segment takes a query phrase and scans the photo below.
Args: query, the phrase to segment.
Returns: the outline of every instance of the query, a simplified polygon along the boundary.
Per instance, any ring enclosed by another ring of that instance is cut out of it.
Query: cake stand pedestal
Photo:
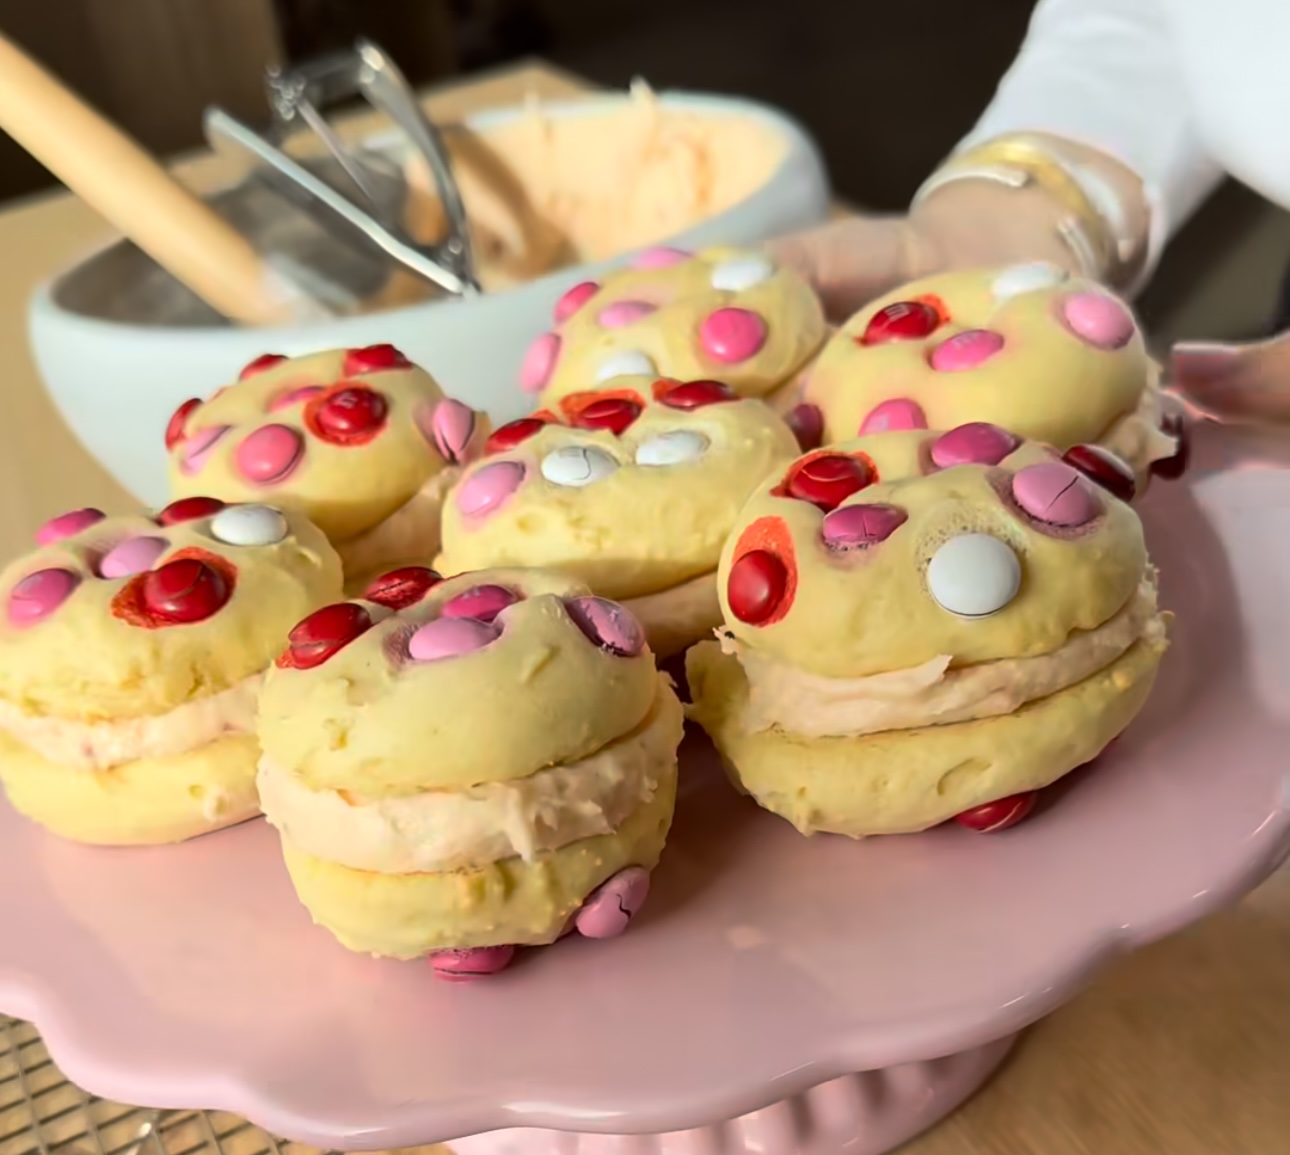
[[[1234,901],[1268,875],[1290,849],[1290,478],[1276,444],[1202,427],[1189,481],[1152,488],[1143,511],[1166,605],[1179,615],[1158,685],[1146,711],[1110,752],[1050,790],[1025,824],[991,837],[948,826],[918,836],[872,840],[808,839],[730,791],[704,738],[687,739],[676,825],[647,906],[626,936],[601,943],[573,938],[521,956],[510,970],[484,983],[436,983],[425,966],[353,956],[312,925],[289,886],[273,832],[260,821],[173,848],[107,851],[61,843],[0,807],[0,1011],[34,1021],[65,1074],[97,1095],[153,1107],[231,1110],[286,1138],[352,1152],[448,1141],[466,1155],[635,1152],[880,1155],[942,1117],[989,1077],[1017,1033],[1077,993],[1106,959],[1166,935]]]

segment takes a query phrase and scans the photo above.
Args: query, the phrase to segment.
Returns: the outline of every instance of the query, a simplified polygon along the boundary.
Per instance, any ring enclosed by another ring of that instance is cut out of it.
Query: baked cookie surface
[[[1133,718],[1145,701],[1167,641],[1139,517],[1112,491],[1127,481],[1108,457],[1072,450],[1066,455],[981,422],[940,434],[912,431],[861,438],[807,454],[760,488],[745,507],[723,554],[717,580],[725,622],[719,641],[694,648],[687,664],[696,718],[713,737],[741,787],[806,831],[828,830],[859,835],[917,830],[1015,795],[1030,795],[1094,756]]]
[[[489,973],[507,964],[516,946],[546,944],[574,929],[595,938],[620,933],[643,900],[671,821],[683,712],[669,681],[657,672],[639,623],[619,605],[593,595],[576,579],[546,571],[495,569],[443,579],[429,569],[414,566],[380,577],[362,598],[321,609],[292,630],[287,649],[267,678],[260,709],[260,791],[266,815],[278,829],[297,892],[314,917],[352,949],[405,958],[429,953],[444,976]]]
[[[414,498],[437,475],[466,458],[481,428],[478,416],[459,402],[446,398],[433,378],[391,346],[379,345],[359,349],[327,351],[291,359],[269,353],[245,367],[237,381],[206,400],[192,399],[175,411],[166,434],[172,496],[210,495],[232,502],[267,501],[304,512],[336,544],[343,544],[375,528]]]
[[[766,397],[792,381],[822,346],[827,332],[822,309],[810,286],[792,270],[780,268],[762,252],[712,247],[693,254],[659,247],[640,254],[632,265],[606,276],[602,282],[584,282],[569,290],[555,307],[552,329],[533,342],[522,366],[520,386],[548,406],[570,393],[616,386],[615,378],[626,376],[665,376],[684,380],[717,377],[743,396]]]
[[[1018,434],[1065,449],[1078,443],[1100,444],[1121,456],[1141,476],[1156,462],[1158,471],[1168,473],[1183,434],[1180,418],[1163,407],[1158,389],[1158,370],[1148,355],[1140,329],[1129,307],[1104,288],[1043,262],[998,269],[946,273],[908,284],[875,301],[847,321],[829,341],[807,377],[803,398],[822,412],[826,443],[888,430],[949,429],[971,421],[993,422]]]

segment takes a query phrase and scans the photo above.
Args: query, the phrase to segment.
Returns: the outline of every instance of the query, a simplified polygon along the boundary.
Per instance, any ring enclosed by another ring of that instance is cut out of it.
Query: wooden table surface
[[[948,1122],[905,1148],[905,1155],[1285,1155],[1290,1149],[1290,873],[1284,871],[1234,909],[1111,966],[1089,991],[1030,1031],[989,1087]],[[0,381],[0,560],[18,553],[42,520],[64,509],[92,503],[113,512],[130,509],[130,500],[67,432],[44,394],[27,348],[25,310],[32,287],[107,235],[106,225],[70,195],[37,198],[0,212],[0,346],[6,369]],[[440,117],[512,102],[527,92],[556,95],[578,90],[577,82],[538,65],[503,72],[430,96],[431,110]],[[221,180],[222,169],[209,157],[181,163],[183,178],[203,188]]]

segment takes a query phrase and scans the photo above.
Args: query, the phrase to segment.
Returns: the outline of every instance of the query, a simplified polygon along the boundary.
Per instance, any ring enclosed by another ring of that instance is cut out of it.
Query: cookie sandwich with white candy
[[[480,460],[468,467],[444,506],[441,553],[434,566],[445,576],[493,566],[548,566],[575,575],[600,596],[624,602],[642,623],[654,652],[665,659],[711,633],[721,620],[715,573],[721,550],[744,501],[767,475],[787,465],[800,451],[788,424],[757,399],[741,398],[721,381],[621,378],[614,390],[566,395],[552,407],[495,430]]]
[[[1159,391],[1159,368],[1148,355],[1140,327],[1126,304],[1103,287],[1044,262],[1009,267],[944,273],[906,285],[869,304],[839,328],[808,373],[803,401],[814,410],[826,444],[882,431],[953,428],[973,420],[993,423],[1026,437],[1101,458],[1089,467],[1127,475],[1129,490],[1144,488],[1150,476],[1177,477],[1186,469],[1189,433],[1180,404]]]
[[[711,736],[737,787],[805,833],[834,832],[856,837],[921,831],[951,819],[976,830],[999,830],[1025,817],[1042,789],[1094,758],[1132,722],[1147,700],[1167,644],[1167,615],[1161,613],[1140,520],[1133,509],[1045,446],[977,422],[940,434],[912,430],[859,438],[805,456],[760,488],[743,510],[722,557],[718,581],[725,621],[719,640],[694,647],[686,657],[695,718]]]
[[[110,845],[172,843],[257,816],[255,713],[264,672],[281,650],[283,637],[297,620],[341,594],[341,562],[320,531],[299,514],[261,505],[226,505],[198,496],[174,503],[154,516],[107,517],[93,508],[73,511],[48,522],[38,533],[39,547],[0,572],[0,782],[15,809],[59,835],[81,842]]]
[[[429,956],[436,973],[451,980],[489,975],[509,965],[517,947],[547,945],[569,932],[602,939],[622,933],[642,904],[672,821],[682,707],[632,615],[575,580],[537,570],[490,570],[443,580],[429,568],[407,567],[379,578],[362,598],[325,607],[298,624],[264,685],[258,727],[263,750],[259,781],[265,816],[280,832],[285,861],[298,895],[314,919],[351,950],[403,959]]]
[[[165,435],[172,497],[179,498],[202,494],[233,502],[266,502],[299,510],[322,529],[341,555],[347,579],[359,589],[374,574],[403,562],[432,557],[437,548],[441,504],[463,465],[475,455],[487,434],[487,419],[460,402],[445,396],[434,379],[390,344],[373,346],[293,357],[267,353],[245,367],[236,381],[206,400],[190,399],[175,411]]]
[[[795,401],[797,378],[825,344],[827,328],[821,304],[807,282],[791,269],[778,266],[764,253],[728,248],[712,248],[693,253],[660,246],[640,253],[630,264],[598,281],[585,281],[568,290],[555,306],[551,329],[534,339],[521,366],[520,387],[536,396],[539,405],[551,407],[567,394],[618,386],[622,377],[718,378],[740,395],[765,399],[782,408]]]

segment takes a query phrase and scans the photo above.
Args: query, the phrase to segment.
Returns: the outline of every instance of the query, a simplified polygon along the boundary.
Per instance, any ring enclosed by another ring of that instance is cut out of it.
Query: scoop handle
[[[233,321],[251,325],[289,323],[297,316],[289,291],[247,240],[160,166],[139,144],[96,112],[4,36],[0,34],[0,127],[66,186],[219,313]]]

